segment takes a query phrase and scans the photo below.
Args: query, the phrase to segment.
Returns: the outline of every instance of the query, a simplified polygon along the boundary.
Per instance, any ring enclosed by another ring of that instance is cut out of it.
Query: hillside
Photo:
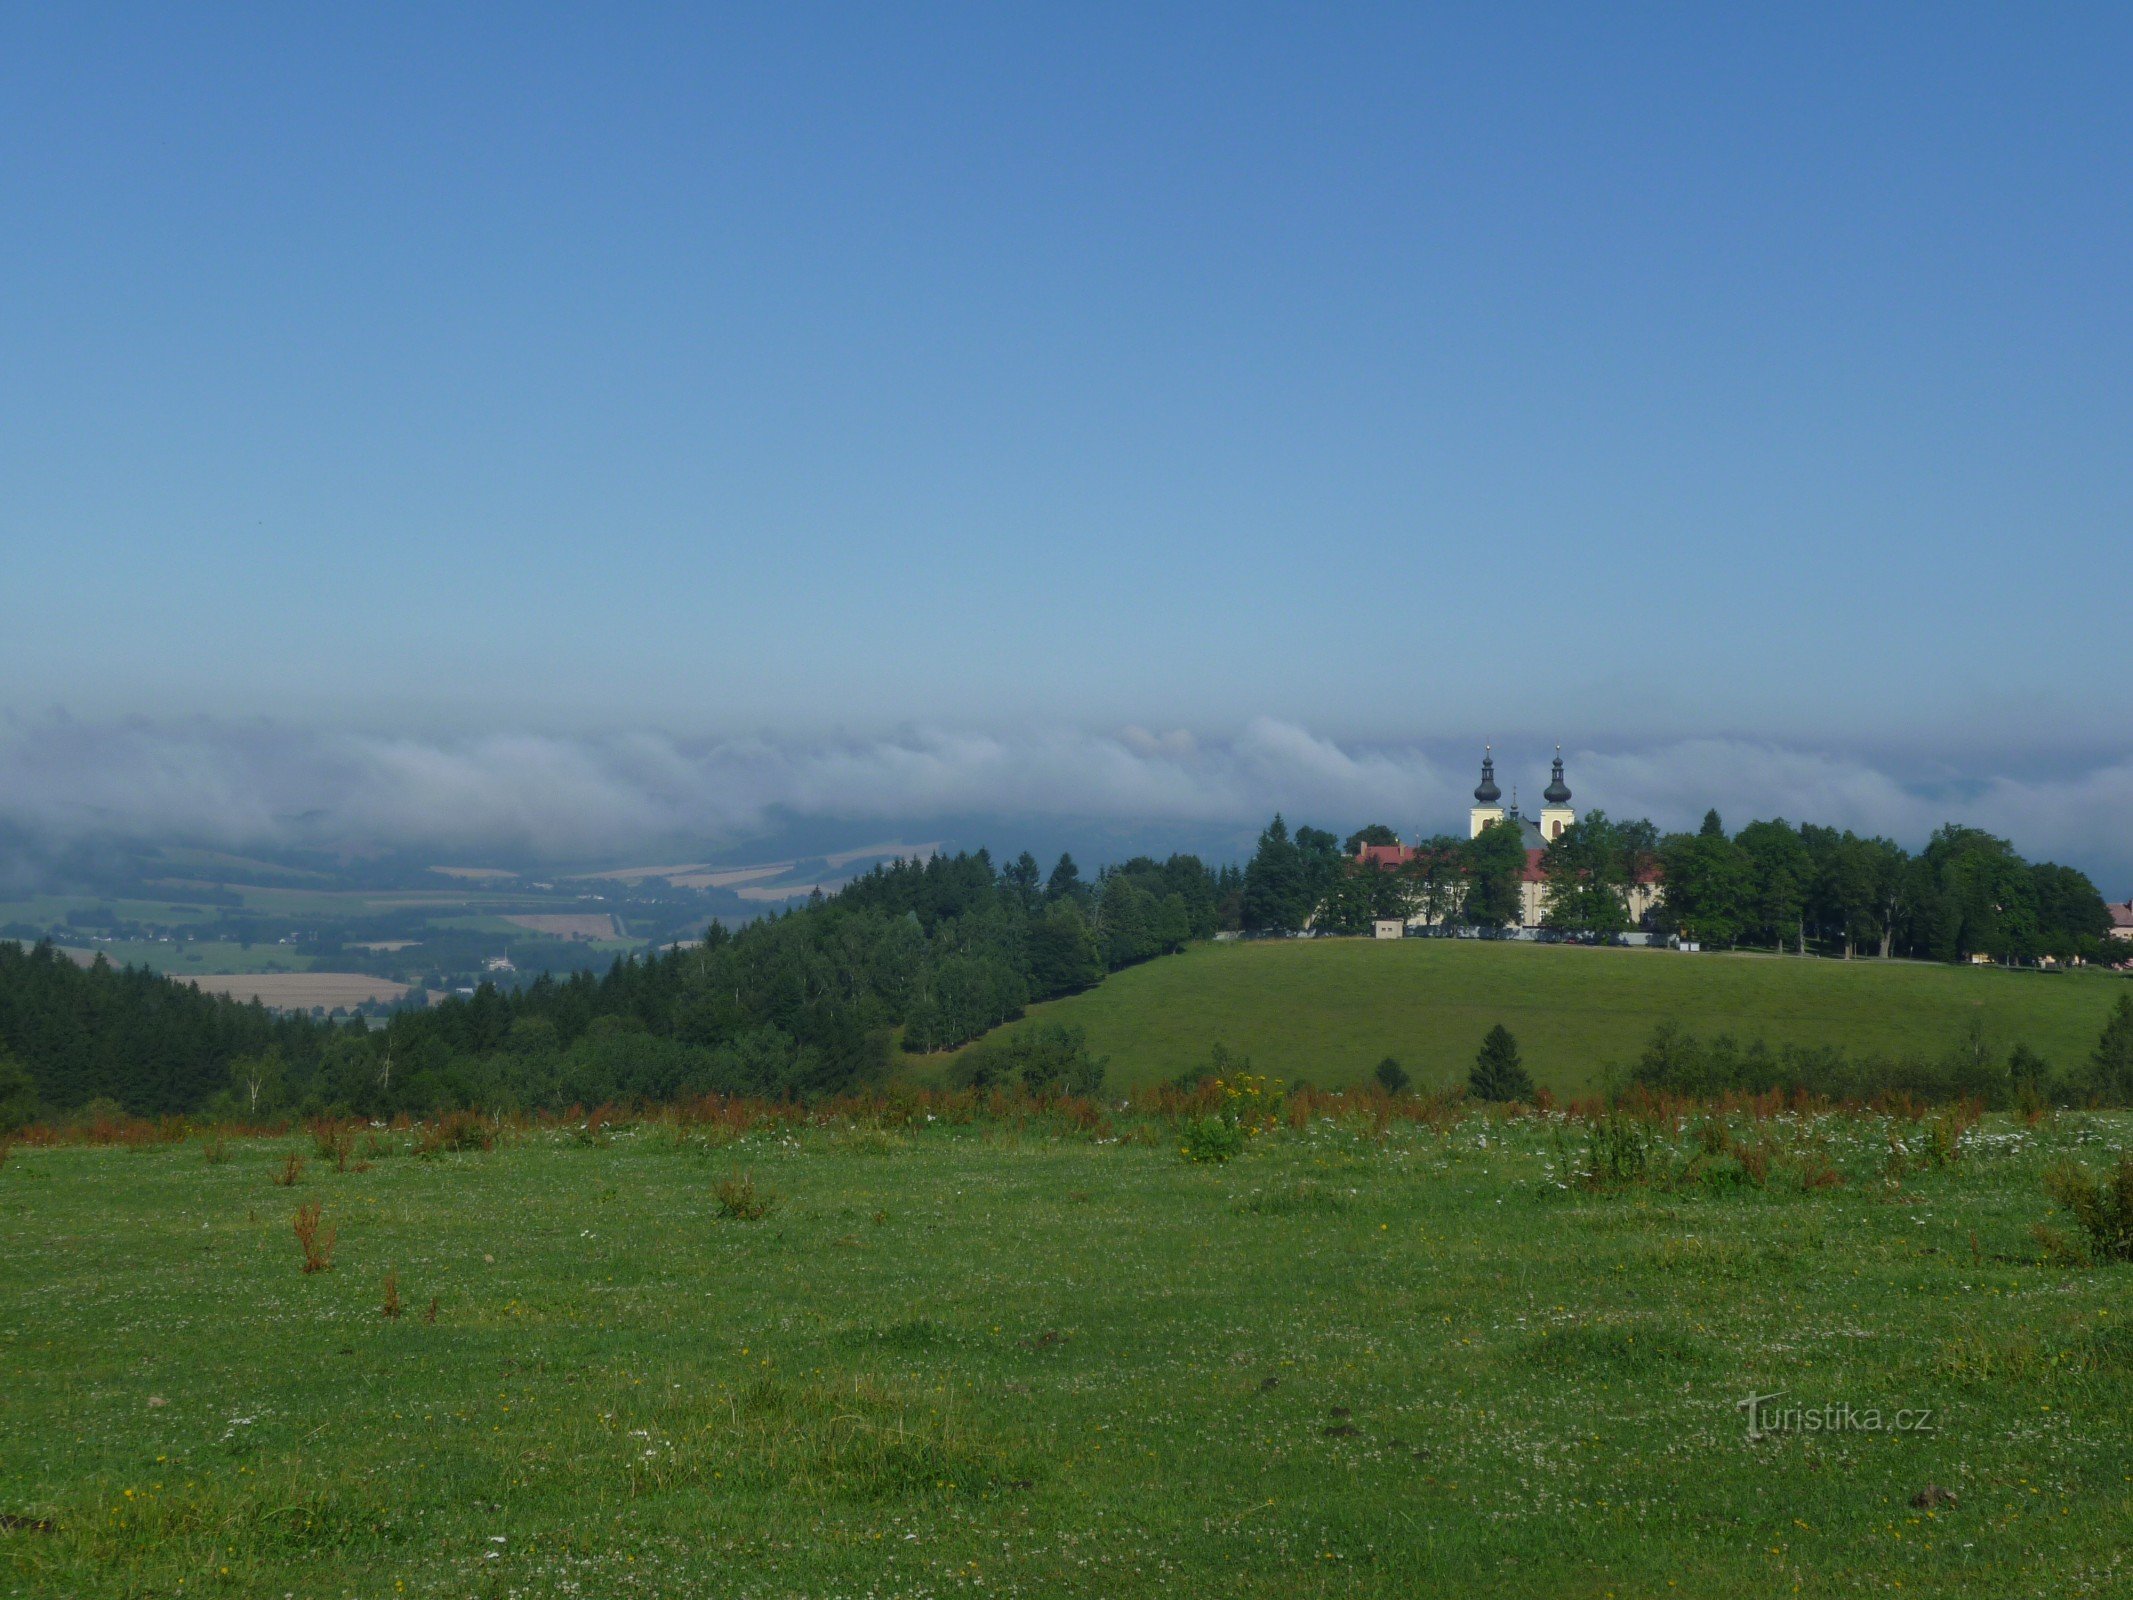
[[[1537,1082],[1563,1092],[1590,1087],[1606,1062],[1632,1059],[1656,1025],[1670,1019],[1693,1031],[1891,1054],[1940,1051],[1974,1013],[2000,1051],[2024,1040],[2061,1070],[2085,1060],[2127,979],[2097,972],[2051,974],[1930,964],[1435,940],[1377,941],[1352,939],[1211,944],[1113,974],[1094,990],[1032,1008],[1026,1021],[1059,1020],[1084,1026],[1094,1052],[1111,1057],[1110,1082],[1119,1088],[1167,1078],[1205,1059],[1217,1039],[1252,1056],[1256,1068],[1327,1087],[1356,1081],[1391,1054],[1425,1087],[1463,1076],[1484,1032],[1499,1020],[1514,1032]]]

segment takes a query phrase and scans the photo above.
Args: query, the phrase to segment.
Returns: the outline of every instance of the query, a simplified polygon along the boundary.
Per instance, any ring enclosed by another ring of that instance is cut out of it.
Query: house
[[[2126,902],[2108,904],[2106,909],[2110,917],[2108,937],[2114,940],[2133,941],[2133,897]]]

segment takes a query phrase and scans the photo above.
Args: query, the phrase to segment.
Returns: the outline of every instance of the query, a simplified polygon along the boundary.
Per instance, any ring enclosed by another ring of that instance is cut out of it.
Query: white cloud
[[[870,822],[966,815],[1251,826],[1273,811],[1342,829],[1372,819],[1409,831],[1462,830],[1474,757],[1441,744],[1345,745],[1292,723],[1261,717],[1226,738],[1132,727],[1109,733],[1055,727],[999,732],[922,727],[875,738],[816,741],[750,737],[688,742],[645,731],[590,738],[512,732],[456,739],[308,731],[273,724],[202,721],[88,723],[60,715],[0,722],[0,820],[61,836],[100,832],[227,843],[362,842],[595,856],[657,838],[719,839],[755,830],[770,813]],[[1918,842],[1951,817],[2010,835],[2029,854],[2071,860],[2108,874],[2133,868],[2124,834],[2133,810],[2133,763],[2120,762],[2050,780],[1994,771],[1973,774],[1959,804],[1863,757],[1741,741],[1700,739],[1637,748],[1567,752],[1577,803],[1682,828],[1716,805],[1734,827],[1758,815],[1814,820]],[[1500,763],[1500,778],[1536,803],[1546,760],[1535,752]]]

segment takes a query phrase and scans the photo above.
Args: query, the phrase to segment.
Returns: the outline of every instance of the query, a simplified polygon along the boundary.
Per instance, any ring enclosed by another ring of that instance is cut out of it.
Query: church
[[[1540,929],[1546,912],[1546,888],[1542,862],[1547,846],[1577,822],[1560,746],[1556,747],[1550,782],[1542,793],[1543,804],[1536,819],[1520,813],[1515,788],[1508,810],[1496,780],[1492,746],[1485,746],[1480,778],[1469,814],[1469,839],[1478,837],[1486,828],[1508,820],[1519,828],[1525,845],[1525,865],[1521,873],[1519,926],[1524,932]],[[1396,868],[1415,858],[1416,850],[1408,845],[1363,845],[1358,848],[1356,861],[1369,867]],[[1631,886],[1626,907],[1630,922],[1635,925],[1661,899],[1661,886],[1654,877]],[[1407,927],[1423,927],[1440,920],[1417,916],[1408,919]]]

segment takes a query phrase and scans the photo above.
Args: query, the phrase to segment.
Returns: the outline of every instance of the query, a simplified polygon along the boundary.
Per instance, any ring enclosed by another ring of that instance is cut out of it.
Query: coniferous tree
[[[1279,813],[1261,834],[1254,855],[1245,870],[1242,905],[1243,927],[1253,931],[1288,932],[1302,928],[1311,910],[1304,861]]]
[[[1515,1037],[1499,1022],[1485,1036],[1468,1079],[1469,1092],[1478,1099],[1494,1102],[1530,1101],[1536,1092],[1533,1081],[1523,1066]]]
[[[2133,1103],[2133,995],[2121,993],[2101,1035],[2091,1059],[2091,1079],[2093,1088],[2104,1098],[2114,1104]]]

